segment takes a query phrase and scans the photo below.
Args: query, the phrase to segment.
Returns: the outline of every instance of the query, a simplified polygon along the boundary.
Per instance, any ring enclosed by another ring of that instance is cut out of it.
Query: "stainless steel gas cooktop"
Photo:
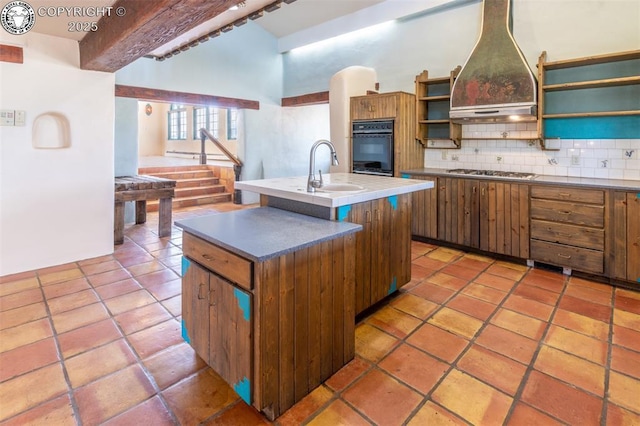
[[[479,176],[501,177],[504,178],[529,179],[529,180],[534,179],[538,176],[532,173],[522,172],[501,171],[489,170],[465,169],[449,169],[446,173]]]

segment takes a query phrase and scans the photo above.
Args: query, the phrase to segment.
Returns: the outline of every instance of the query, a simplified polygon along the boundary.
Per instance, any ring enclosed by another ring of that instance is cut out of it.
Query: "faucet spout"
[[[307,186],[307,192],[315,193],[316,189],[322,187],[323,183],[322,179],[322,175],[320,173],[320,179],[315,179],[315,154],[318,147],[323,144],[328,146],[331,151],[330,152],[332,165],[337,166],[339,163],[337,158],[337,154],[334,145],[330,141],[326,140],[317,140],[313,145],[310,150],[309,173],[308,181]]]

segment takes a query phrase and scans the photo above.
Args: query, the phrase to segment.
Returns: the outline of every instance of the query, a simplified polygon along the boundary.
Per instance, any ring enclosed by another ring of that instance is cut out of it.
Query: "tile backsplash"
[[[640,139],[577,139],[547,140],[548,148],[558,148],[558,151],[543,151],[537,142],[525,140],[512,140],[508,137],[537,138],[536,123],[519,123],[515,124],[476,124],[463,126],[462,149],[425,149],[425,167],[446,169],[463,168],[525,172],[548,175],[564,176],[640,180]],[[482,138],[474,141],[473,137]]]

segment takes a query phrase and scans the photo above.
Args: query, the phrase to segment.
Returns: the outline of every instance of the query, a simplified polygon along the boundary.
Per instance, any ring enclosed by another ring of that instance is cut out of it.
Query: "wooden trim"
[[[329,103],[329,91],[319,92],[296,96],[284,98],[283,97],[280,105],[284,107],[301,106]]]
[[[259,101],[231,98],[209,95],[180,92],[132,86],[120,85],[115,84],[115,97],[135,98],[141,100],[168,102],[181,103],[191,105],[202,105],[244,109],[249,109],[260,110]]]
[[[157,0],[152,2],[135,0],[117,0],[112,7],[113,12],[108,16],[103,16],[98,22],[99,31],[88,33],[80,42],[80,57],[81,69],[109,72],[115,72],[151,51],[164,45],[189,30],[219,15],[238,2],[237,0],[201,0],[185,2],[181,0]]]
[[[23,62],[23,51],[22,47],[12,46],[8,45],[0,44],[0,61],[13,63],[17,63],[22,64]]]

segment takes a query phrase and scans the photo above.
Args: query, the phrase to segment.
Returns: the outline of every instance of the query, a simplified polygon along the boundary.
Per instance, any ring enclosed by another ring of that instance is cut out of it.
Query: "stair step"
[[[156,167],[146,167],[138,169],[138,173],[143,175],[160,173],[169,172],[192,171],[197,170],[209,170],[208,166],[204,165],[193,165],[189,166],[174,166],[164,167],[160,166]]]
[[[211,186],[205,186],[182,188],[176,188],[175,193],[175,198],[182,198],[192,196],[199,196],[213,194],[217,194],[221,193],[225,191],[225,187],[222,185],[213,185]]]
[[[190,188],[197,187],[218,185],[220,180],[218,177],[209,177],[205,178],[197,178],[183,179],[177,180],[176,188]]]
[[[153,173],[152,176],[176,180],[192,179],[199,178],[208,178],[215,177],[212,170],[208,169],[204,170],[191,170],[179,171],[159,172]]]
[[[172,209],[179,208],[220,203],[232,201],[232,194],[223,192],[217,194],[201,196],[194,196],[175,198],[172,201]],[[147,202],[147,212],[153,212],[158,211],[158,202],[155,200]]]

